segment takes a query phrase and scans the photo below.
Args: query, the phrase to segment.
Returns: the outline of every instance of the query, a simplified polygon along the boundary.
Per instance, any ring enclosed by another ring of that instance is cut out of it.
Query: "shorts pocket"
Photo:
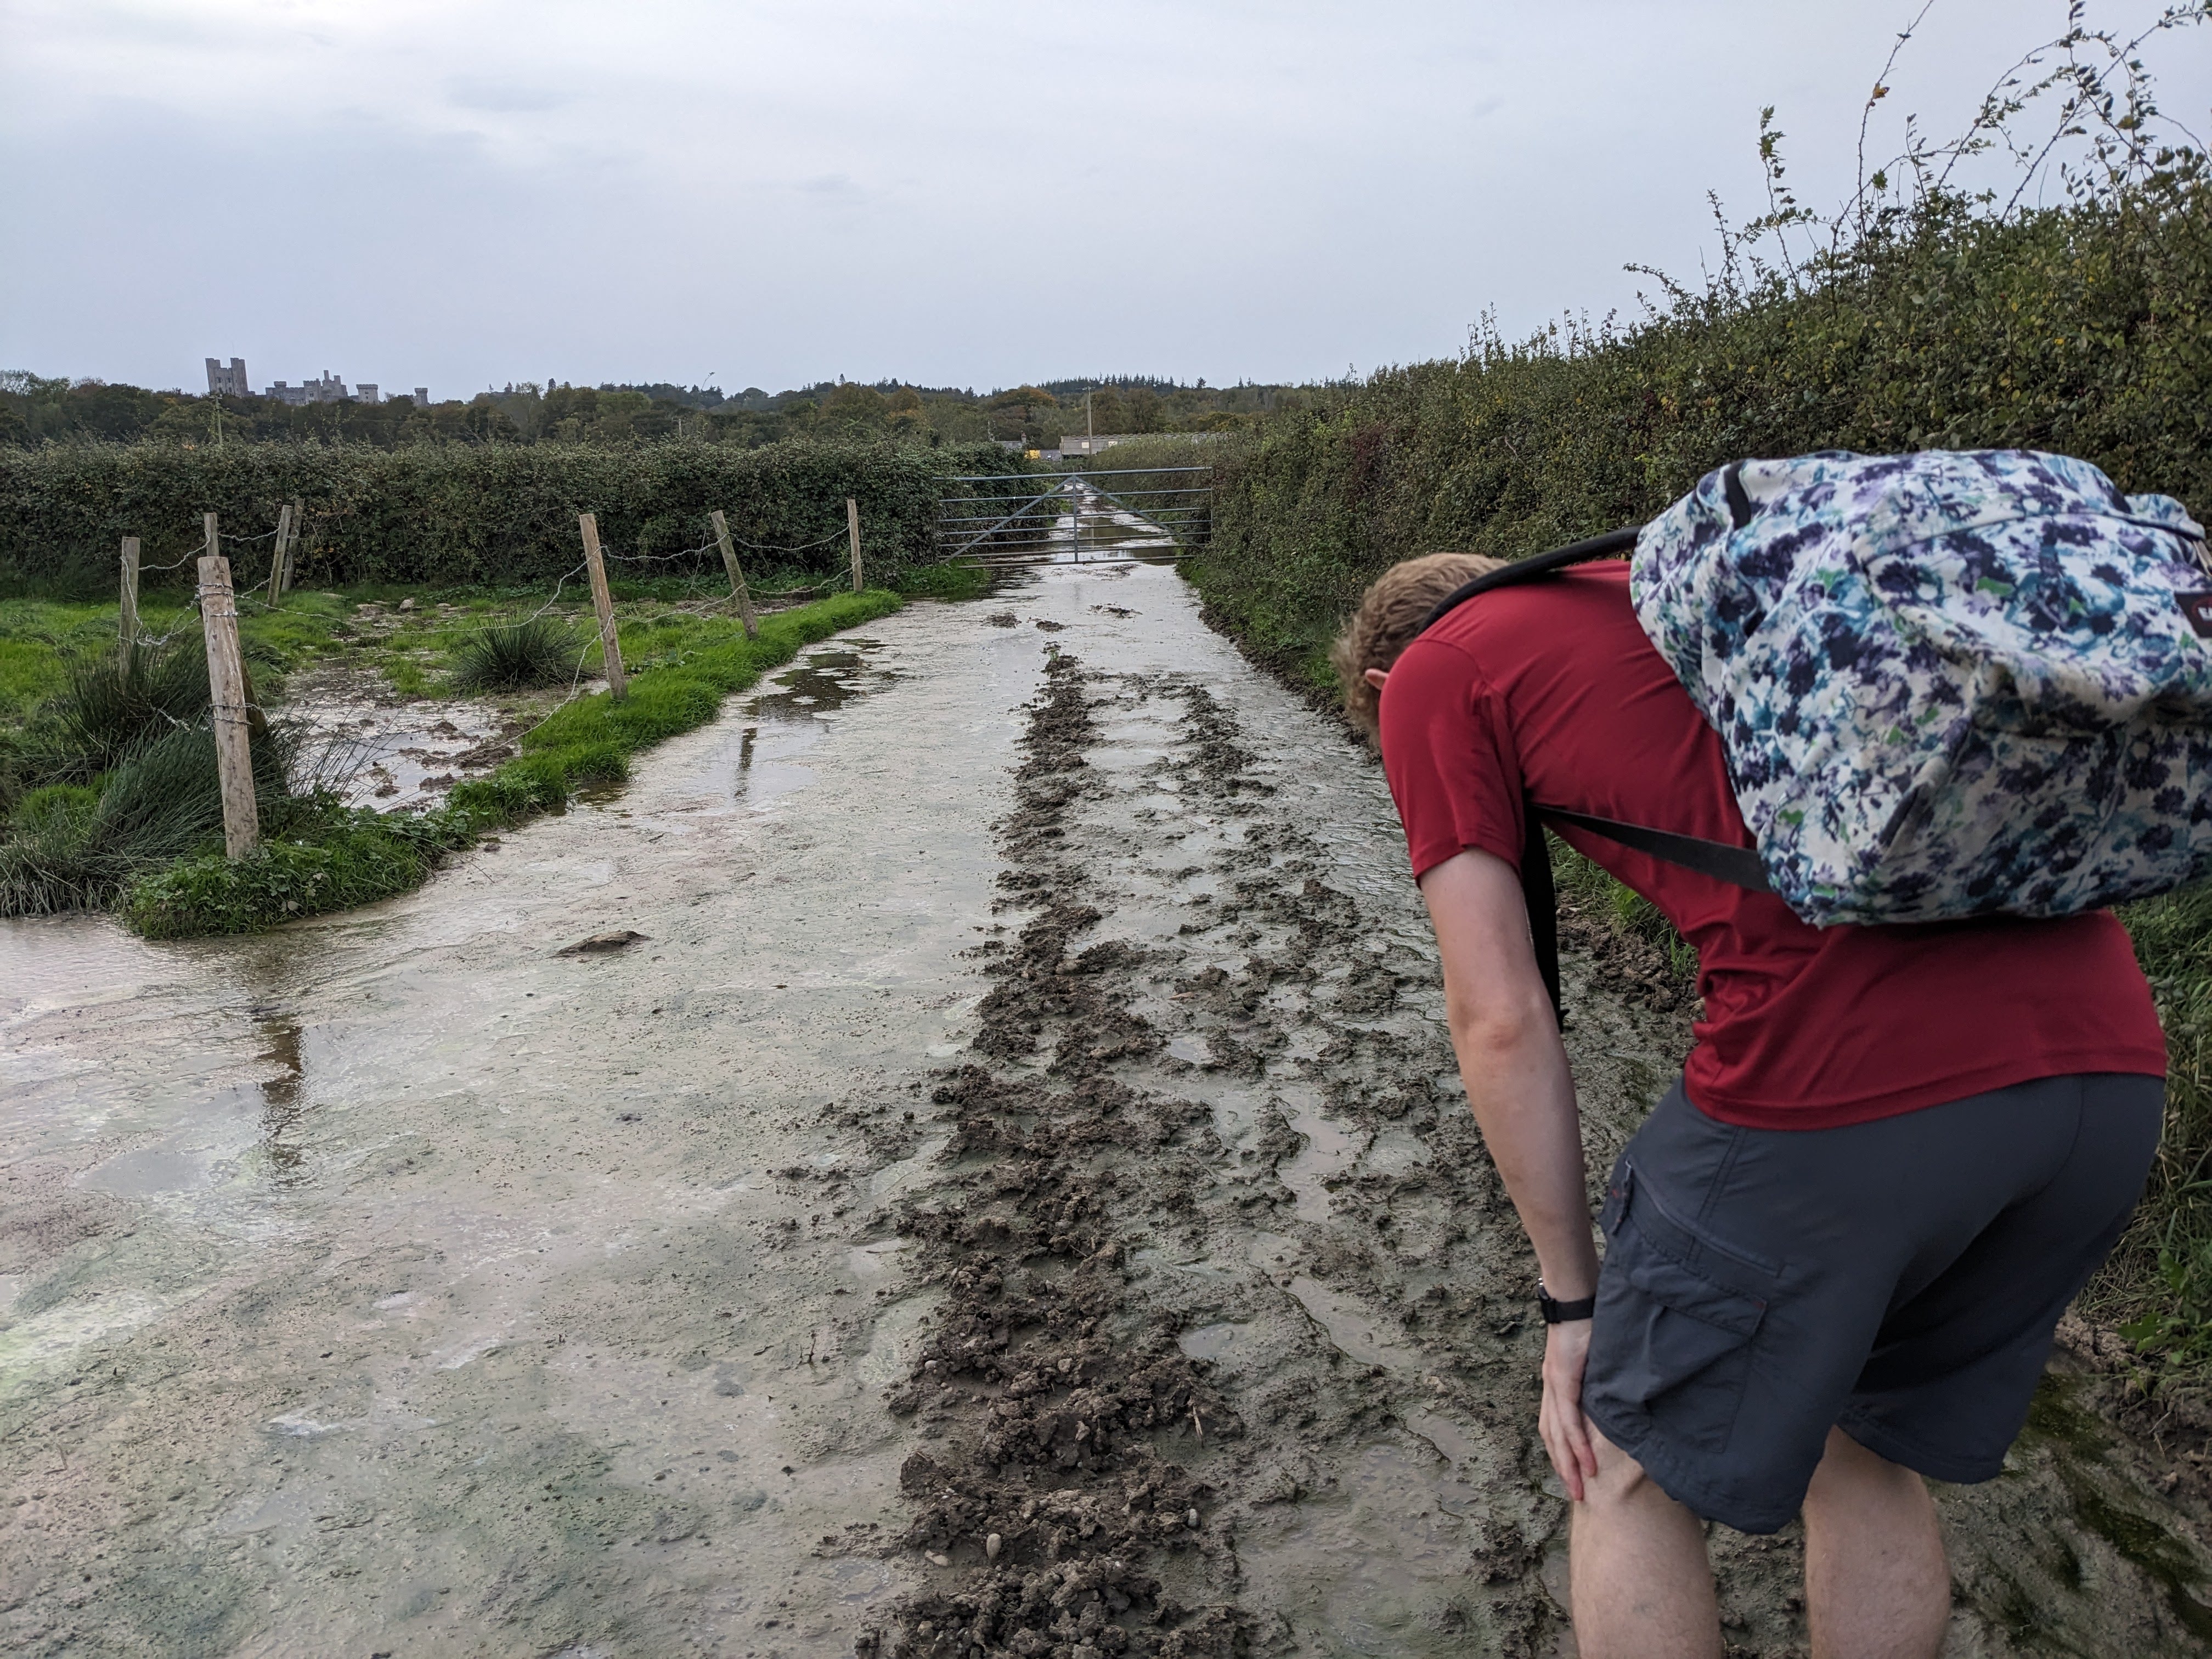
[[[1601,1413],[1647,1425],[1669,1445],[1710,1453],[1725,1449],[1742,1402],[1756,1336],[1766,1313],[1767,1299],[1752,1286],[1749,1266],[1657,1210],[1650,1195],[1626,1184],[1613,1213],[1610,1243],[1601,1268],[1585,1395]]]

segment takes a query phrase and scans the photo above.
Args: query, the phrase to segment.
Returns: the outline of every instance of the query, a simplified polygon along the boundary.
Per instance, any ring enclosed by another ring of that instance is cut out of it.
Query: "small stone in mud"
[[[985,1541],[985,1553],[988,1560],[995,1561],[1000,1553],[1002,1547],[1002,1537],[1000,1534],[994,1532],[988,1535]]]
[[[621,930],[594,934],[562,948],[555,954],[561,956],[605,953],[621,950],[650,937],[632,930]]]

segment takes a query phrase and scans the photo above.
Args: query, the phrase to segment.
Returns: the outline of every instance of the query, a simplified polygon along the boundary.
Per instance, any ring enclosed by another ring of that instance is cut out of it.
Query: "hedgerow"
[[[720,507],[738,542],[803,552],[764,556],[740,544],[739,558],[833,572],[847,565],[845,499],[858,502],[868,580],[889,581],[932,559],[936,505],[951,475],[1013,470],[1003,451],[795,441],[747,450],[684,440],[630,449],[562,445],[420,446],[400,449],[268,443],[204,447],[88,444],[0,448],[0,581],[91,592],[112,591],[120,538],[139,536],[149,589],[188,583],[206,512],[217,513],[240,586],[264,582],[281,506],[295,500],[305,508],[296,581],[325,586],[377,582],[467,585],[548,580],[580,562],[579,512],[592,511],[618,574],[720,568],[707,514]]]
[[[2097,462],[2128,491],[2158,490],[2212,511],[2212,187],[2192,168],[2119,199],[1989,218],[1953,198],[1933,199],[1906,221],[1785,278],[1681,294],[1643,325],[1618,333],[1549,331],[1516,346],[1488,337],[1464,358],[1389,369],[1307,411],[1276,416],[1217,465],[1212,542],[1190,574],[1217,614],[1260,655],[1305,677],[1320,671],[1326,644],[1374,576],[1402,557],[1450,549],[1514,556],[1651,517],[1710,470],[1734,459],[1844,448],[1878,453],[1927,447],[2025,447],[2059,451]]]

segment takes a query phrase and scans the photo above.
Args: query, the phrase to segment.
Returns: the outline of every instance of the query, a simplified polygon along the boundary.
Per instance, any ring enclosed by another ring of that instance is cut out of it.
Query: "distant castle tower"
[[[205,362],[210,396],[251,397],[246,365],[241,358],[232,357],[227,368],[216,359],[210,356]]]

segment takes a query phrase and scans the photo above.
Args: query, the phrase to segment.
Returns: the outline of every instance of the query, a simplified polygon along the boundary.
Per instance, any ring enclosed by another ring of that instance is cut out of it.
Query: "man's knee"
[[[1657,1501],[1670,1502],[1633,1456],[1611,1443],[1602,1434],[1593,1431],[1592,1443],[1597,1466],[1595,1477],[1585,1480],[1585,1504],[1594,1508],[1607,1510],[1632,1508]]]
[[[1840,1428],[1832,1428],[1809,1485],[1805,1503],[1808,1522],[1826,1510],[1875,1503],[1887,1504],[1932,1505],[1923,1476],[1905,1466],[1892,1462],[1857,1442]]]

